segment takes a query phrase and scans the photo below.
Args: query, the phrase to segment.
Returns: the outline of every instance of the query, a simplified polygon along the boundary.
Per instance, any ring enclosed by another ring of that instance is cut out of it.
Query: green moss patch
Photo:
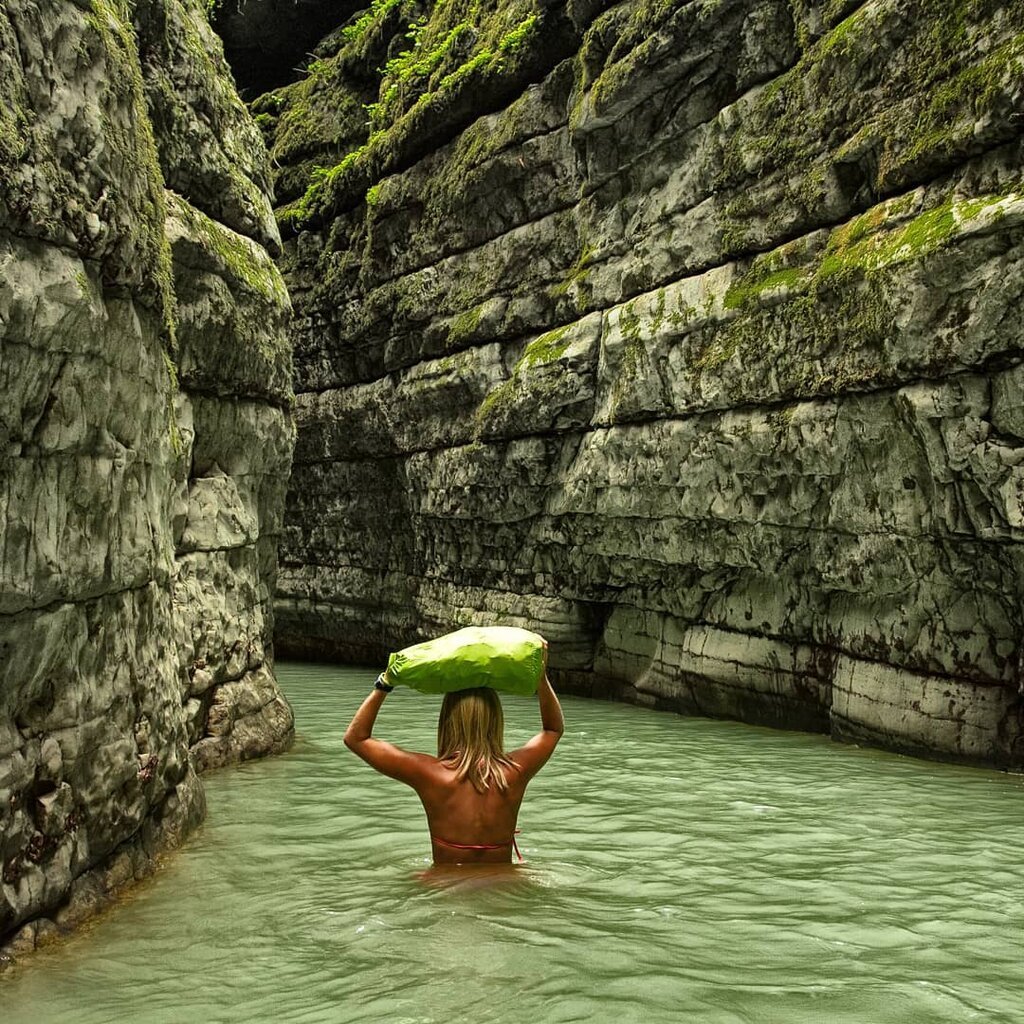
[[[903,225],[886,230],[871,231],[871,226],[878,214],[874,210],[857,219],[847,228],[834,232],[816,269],[815,280],[819,283],[831,277],[855,269],[863,273],[873,272],[897,263],[917,260],[946,245],[957,236],[963,226],[985,215],[998,216],[1000,207],[1006,200],[1005,196],[990,195],[972,199],[958,199],[951,197],[940,205],[922,213]]]
[[[751,309],[762,305],[768,293],[785,288],[789,292],[814,292],[846,282],[853,276],[864,278],[895,264],[917,261],[954,241],[965,228],[986,218],[997,221],[1005,204],[1017,198],[1015,193],[987,195],[971,199],[950,197],[932,208],[911,216],[913,205],[921,200],[916,192],[879,205],[832,231],[826,244],[811,260],[792,265],[796,257],[792,243],[756,258],[747,272],[734,280],[723,298],[724,309]]]
[[[724,297],[723,302],[726,309],[739,308],[750,304],[751,300],[773,290],[785,288],[790,289],[806,281],[807,272],[800,268],[786,268],[761,274],[750,275],[744,278],[742,284],[733,284]]]
[[[374,0],[369,8],[343,29],[342,38],[347,41],[356,41],[364,38],[392,11],[400,8],[404,0]]]
[[[288,294],[278,269],[262,247],[246,237],[238,234],[210,218],[183,200],[172,195],[173,214],[185,224],[191,237],[219,264],[223,274],[236,286],[240,286],[262,297],[265,301],[277,307],[285,307],[288,302]]]
[[[23,73],[19,62],[15,56],[18,52],[17,41],[7,19],[0,20],[0,93],[5,98],[0,107],[0,170],[12,170],[21,161],[27,142],[26,132],[29,115],[24,106],[25,99]]]
[[[545,364],[556,361],[565,353],[571,343],[571,339],[565,340],[573,325],[566,325],[555,329],[539,337],[530,343],[517,363],[515,368],[517,372],[521,369],[528,369],[540,364]]]
[[[483,316],[485,306],[483,304],[458,315],[452,322],[450,326],[446,345],[450,348],[457,347],[472,338]]]
[[[107,122],[107,136],[145,172],[145,196],[134,211],[138,218],[135,226],[142,241],[142,270],[153,286],[149,301],[158,308],[166,346],[173,352],[176,346],[176,312],[170,249],[165,232],[166,209],[163,177],[145,95],[134,30],[127,5],[119,0],[91,0],[85,22],[97,38],[108,67],[108,78],[112,91],[134,112],[127,126]]]
[[[536,400],[555,394],[559,391],[564,370],[556,370],[551,373],[532,374],[537,368],[557,363],[570,347],[572,339],[568,337],[574,326],[570,324],[555,329],[540,336],[529,343],[516,363],[511,376],[492,390],[483,400],[476,413],[475,437],[479,438],[489,420],[504,417],[523,395],[528,393]]]

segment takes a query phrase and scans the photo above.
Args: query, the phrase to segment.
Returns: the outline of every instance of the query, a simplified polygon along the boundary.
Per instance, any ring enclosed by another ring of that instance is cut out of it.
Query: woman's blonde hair
[[[458,779],[468,778],[480,793],[489,789],[492,782],[503,792],[508,785],[506,770],[518,767],[505,754],[503,747],[503,713],[501,703],[496,693],[488,688],[474,688],[445,694],[438,724],[438,757],[455,770]]]

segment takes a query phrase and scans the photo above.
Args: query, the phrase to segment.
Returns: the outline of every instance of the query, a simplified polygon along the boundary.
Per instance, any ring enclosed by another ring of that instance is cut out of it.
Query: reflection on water
[[[607,1022],[749,1024],[1019,1024],[1024,982],[1024,823],[1021,778],[833,745],[824,739],[568,698],[564,742],[528,792],[520,818],[525,866],[460,874],[431,869],[425,819],[413,791],[376,774],[344,749],[341,732],[373,680],[373,671],[284,664],[280,679],[295,708],[299,738],[290,754],[208,776],[209,819],[201,832],[152,880],[91,928],[0,981],[0,1016],[6,1024],[155,1024],[259,1022],[402,1024]],[[377,733],[407,746],[431,751],[440,699],[399,690],[384,705]],[[535,702],[506,697],[507,741],[514,746],[538,728]]]

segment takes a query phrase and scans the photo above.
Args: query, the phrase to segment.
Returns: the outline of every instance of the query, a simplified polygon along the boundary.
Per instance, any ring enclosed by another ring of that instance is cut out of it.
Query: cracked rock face
[[[0,955],[27,951],[102,906],[116,888],[151,871],[157,851],[179,844],[205,813],[198,770],[284,749],[292,735],[292,716],[274,681],[271,635],[277,540],[292,446],[289,300],[268,251],[280,242],[267,194],[269,179],[263,142],[237,96],[200,0],[98,0],[40,4],[10,0],[0,14],[0,494],[4,520],[0,580]]]
[[[276,159],[286,277],[295,303],[298,441],[286,517],[276,616],[279,648],[308,655],[369,660],[423,636],[466,623],[517,623],[546,632],[563,683],[678,710],[808,728],[910,752],[1020,768],[1024,762],[1022,623],[1024,183],[1022,167],[1024,8],[990,0],[711,0],[564,4],[495,0],[467,27],[465,5],[405,6],[411,37],[399,14],[369,15],[326,39],[308,76],[253,103]]]

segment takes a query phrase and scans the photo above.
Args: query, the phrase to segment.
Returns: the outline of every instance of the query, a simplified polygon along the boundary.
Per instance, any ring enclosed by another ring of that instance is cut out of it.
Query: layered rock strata
[[[1024,281],[1024,8],[988,0],[720,0],[471,4],[377,4],[326,40],[305,79],[254,103],[279,164],[286,275],[296,308],[298,440],[286,518],[277,607],[278,646],[296,654],[362,660],[460,623],[507,622],[543,629],[563,683],[678,710],[818,730],[903,751],[1017,768],[1024,765],[1021,647],[1024,516],[1024,331],[1019,310]]]
[[[274,681],[271,635],[277,540],[293,440],[288,296],[267,249],[279,250],[279,235],[270,209],[265,149],[239,99],[200,0],[84,0],[38,3],[9,0],[0,10],[0,493],[4,521],[0,586],[0,963],[82,919],[125,883],[150,872],[159,851],[178,844],[202,818],[205,803],[196,770],[282,749],[292,737],[292,716]]]

